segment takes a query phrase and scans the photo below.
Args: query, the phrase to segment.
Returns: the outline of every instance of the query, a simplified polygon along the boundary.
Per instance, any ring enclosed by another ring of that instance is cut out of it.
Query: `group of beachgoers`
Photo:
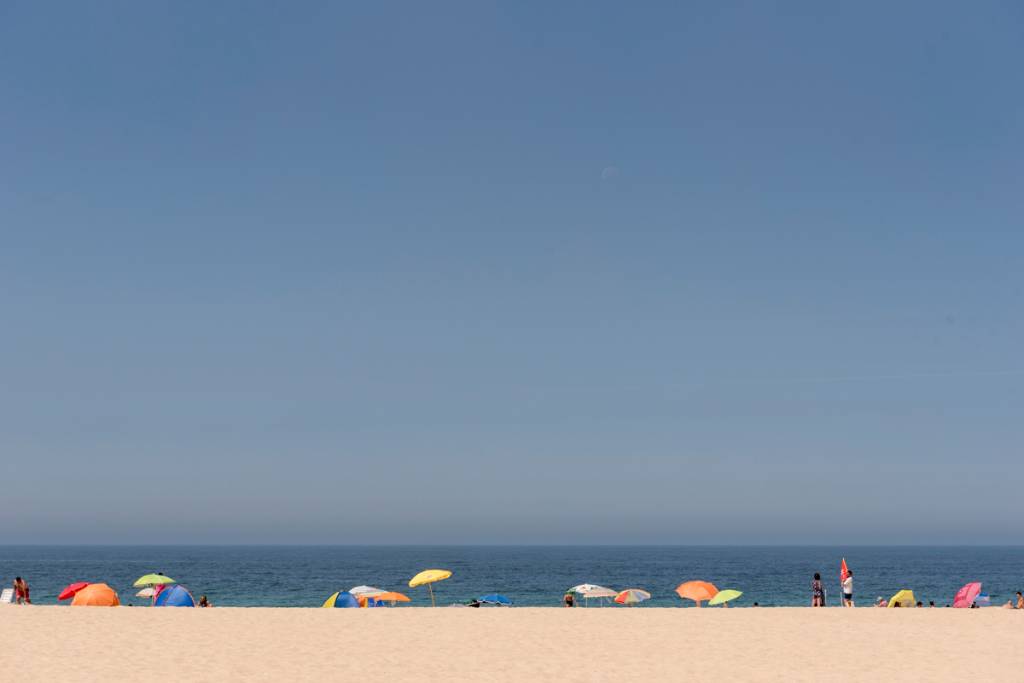
[[[826,593],[820,574],[816,572],[811,583],[811,607],[826,607]],[[15,604],[31,604],[30,587],[27,581],[20,576],[14,578],[13,587]],[[853,579],[853,572],[848,570],[841,582],[842,592],[842,606],[854,608]],[[1008,600],[1002,607],[1008,609],[1024,609],[1024,594],[1018,590],[1015,595],[1015,600]],[[575,598],[572,593],[567,593],[563,599],[563,604],[566,608],[575,606]],[[213,607],[212,603],[208,599],[206,595],[202,595],[195,606],[202,607]],[[874,604],[875,607],[890,607],[889,602],[882,597],[878,597]],[[916,601],[915,608],[925,608],[923,601]],[[891,607],[897,608],[902,606],[900,601],[894,601]],[[929,601],[927,607],[932,608],[937,607],[934,601]],[[978,608],[977,603],[972,603],[971,608]],[[470,606],[479,606],[479,602]],[[760,606],[755,602],[754,607]],[[944,607],[951,607],[948,603]]]
[[[16,576],[13,582],[13,593],[14,603],[20,605],[31,605],[30,587],[27,581],[21,576]],[[196,601],[195,606],[205,608],[213,607],[213,604],[206,595],[201,595],[199,599]],[[165,583],[155,587],[151,597],[155,598],[161,591],[167,587]],[[129,602],[126,606],[133,606]]]
[[[811,585],[811,607],[826,607],[825,600],[826,592],[822,582],[820,573],[815,572]],[[845,570],[841,583],[842,589],[842,606],[847,607],[854,607],[853,582],[853,570]],[[1008,600],[1002,607],[1008,609],[1024,609],[1024,594],[1018,590],[1015,595],[1015,600]],[[874,603],[874,607],[890,607],[897,608],[909,605],[903,605],[896,599],[891,606],[887,600],[879,596]],[[917,601],[912,607],[921,608],[926,607],[922,601]],[[934,601],[929,601],[927,607],[933,608],[937,606]],[[971,604],[971,608],[978,608],[979,604],[975,602]],[[949,603],[944,607],[951,607]]]

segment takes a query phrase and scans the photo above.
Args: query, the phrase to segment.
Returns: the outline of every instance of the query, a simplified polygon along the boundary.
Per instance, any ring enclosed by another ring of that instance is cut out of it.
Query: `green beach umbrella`
[[[157,573],[159,574],[148,574],[141,577],[134,582],[133,587],[137,587],[161,585],[178,583],[175,580],[167,576]]]
[[[740,597],[743,593],[740,591],[732,589],[719,590],[707,604],[711,606],[722,604]]]

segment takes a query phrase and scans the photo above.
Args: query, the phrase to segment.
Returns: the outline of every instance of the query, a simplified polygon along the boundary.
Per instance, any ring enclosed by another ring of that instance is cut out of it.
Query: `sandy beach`
[[[233,608],[195,609],[19,607],[0,607],[0,636],[10,652],[0,679],[18,681],[217,681],[348,680],[452,681],[540,681],[682,680],[819,681],[1020,680],[1024,665],[1024,650],[1020,649],[1024,612],[994,608],[979,610],[927,609],[890,610],[866,608],[852,610],[793,608],[730,609],[526,608],[498,609],[406,608],[369,610],[285,608]]]

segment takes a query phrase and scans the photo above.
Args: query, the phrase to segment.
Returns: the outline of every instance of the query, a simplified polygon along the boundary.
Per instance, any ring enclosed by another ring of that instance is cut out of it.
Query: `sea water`
[[[913,589],[918,600],[949,604],[958,588],[968,581],[981,581],[993,605],[999,605],[1024,588],[1024,547],[840,547],[504,546],[0,546],[0,582],[8,587],[16,575],[28,579],[34,603],[57,604],[56,596],[67,584],[77,581],[106,582],[119,592],[123,604],[146,605],[148,600],[134,597],[133,581],[142,574],[159,571],[178,580],[198,596],[205,593],[216,606],[318,607],[331,593],[363,584],[406,593],[415,605],[430,605],[427,588],[408,588],[409,578],[425,568],[451,569],[452,578],[434,585],[438,605],[462,603],[486,593],[502,593],[519,606],[559,606],[566,588],[582,583],[593,583],[617,589],[642,588],[653,595],[642,607],[679,607],[693,605],[676,597],[673,589],[682,581],[698,579],[744,592],[734,606],[809,606],[813,573],[820,572],[828,593],[828,607],[840,604],[839,565],[844,556],[854,573],[856,602],[865,607],[880,595],[887,598],[902,588]],[[590,600],[591,609],[603,603]]]

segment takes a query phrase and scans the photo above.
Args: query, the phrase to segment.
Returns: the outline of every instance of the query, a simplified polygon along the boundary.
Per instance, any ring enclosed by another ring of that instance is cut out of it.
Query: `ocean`
[[[558,606],[566,589],[586,581],[616,589],[643,588],[653,595],[642,607],[679,607],[693,605],[676,597],[673,589],[684,580],[700,579],[745,593],[733,606],[809,606],[812,574],[819,571],[828,590],[828,606],[839,605],[839,563],[844,556],[855,578],[855,599],[861,606],[909,587],[919,600],[945,606],[963,583],[980,580],[994,607],[1024,588],[1024,547],[842,547],[519,546],[0,546],[0,582],[8,587],[17,574],[29,580],[35,604],[57,604],[56,595],[73,581],[107,582],[120,593],[122,604],[144,605],[149,601],[134,597],[133,581],[142,574],[160,571],[187,586],[197,597],[204,593],[217,606],[317,607],[333,592],[364,584],[406,593],[415,605],[430,605],[427,588],[408,588],[408,580],[423,568],[451,569],[452,578],[434,585],[439,606],[464,602],[481,595],[498,591],[520,606]]]

